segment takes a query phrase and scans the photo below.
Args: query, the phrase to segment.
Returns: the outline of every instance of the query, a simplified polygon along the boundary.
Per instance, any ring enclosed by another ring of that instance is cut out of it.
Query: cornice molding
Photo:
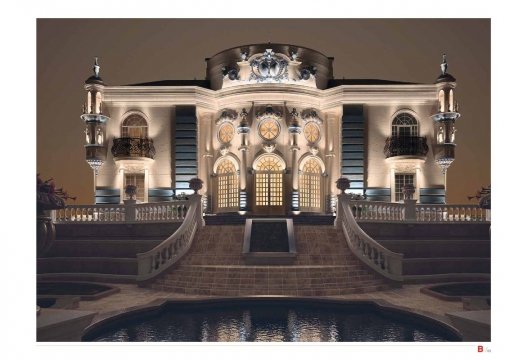
[[[283,102],[298,104],[305,107],[312,107],[324,110],[338,107],[345,103],[352,104],[379,104],[383,105],[400,104],[431,104],[437,100],[437,93],[439,86],[435,84],[415,85],[345,85],[323,90],[289,84],[255,84],[248,86],[235,86],[215,91],[195,86],[173,86],[161,87],[139,86],[108,86],[104,88],[104,102],[112,106],[129,105],[136,103],[142,103],[152,106],[194,105],[213,111],[218,111],[225,107],[232,107],[250,102],[260,103]]]

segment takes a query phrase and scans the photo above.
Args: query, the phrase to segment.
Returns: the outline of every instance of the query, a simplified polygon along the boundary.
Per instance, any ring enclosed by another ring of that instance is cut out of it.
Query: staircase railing
[[[137,254],[138,270],[137,281],[142,282],[149,280],[160,274],[169,268],[185,255],[191,246],[195,234],[198,229],[203,226],[201,199],[201,195],[191,195],[190,205],[185,218],[178,230],[156,247],[149,251],[144,253]]]
[[[78,205],[69,205],[62,209],[54,210],[53,215],[53,221],[56,223],[123,223],[170,222],[174,221],[179,222],[184,220],[189,206],[189,200],[182,200],[152,203],[134,203],[127,200],[125,204]]]
[[[352,211],[352,205],[359,201],[351,201],[349,195],[339,195],[338,200],[340,210],[335,224],[337,228],[340,223],[344,233],[349,247],[354,254],[362,261],[371,268],[380,274],[392,280],[399,281],[403,281],[402,272],[402,268],[403,254],[392,252],[381,245],[373,239],[361,229],[356,220]]]

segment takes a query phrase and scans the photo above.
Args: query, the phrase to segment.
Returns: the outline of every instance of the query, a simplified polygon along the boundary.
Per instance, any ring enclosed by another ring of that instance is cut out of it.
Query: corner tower
[[[90,165],[94,172],[94,195],[96,191],[96,177],[99,169],[106,159],[107,153],[106,130],[106,124],[109,118],[102,113],[102,104],[105,84],[99,75],[100,67],[98,63],[98,59],[96,56],[93,68],[94,74],[88,78],[85,82],[84,88],[86,92],[86,100],[83,106],[81,118],[85,124],[85,136],[86,162]]]
[[[441,73],[435,82],[437,85],[438,111],[432,117],[434,124],[435,139],[434,144],[434,158],[436,163],[441,168],[444,175],[444,181],[445,193],[447,196],[447,191],[446,174],[449,167],[455,159],[455,150],[456,146],[455,139],[456,128],[455,123],[460,116],[458,109],[458,104],[455,98],[456,79],[451,74],[447,73],[448,65],[445,53],[443,56],[441,67]]]

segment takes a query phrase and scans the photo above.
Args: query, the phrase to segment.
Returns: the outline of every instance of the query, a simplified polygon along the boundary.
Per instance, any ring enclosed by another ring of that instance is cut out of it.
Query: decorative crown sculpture
[[[280,56],[275,54],[272,49],[266,49],[263,55],[260,56],[251,61],[250,65],[252,69],[250,80],[255,80],[258,82],[280,82],[288,79],[288,74],[287,67],[288,63],[285,59]]]

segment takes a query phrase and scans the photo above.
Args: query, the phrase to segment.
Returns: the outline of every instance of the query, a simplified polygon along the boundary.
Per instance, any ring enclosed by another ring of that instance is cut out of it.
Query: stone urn
[[[37,221],[36,230],[37,252],[37,256],[42,256],[46,250],[47,250],[55,239],[56,231],[51,215],[51,210],[63,209],[65,207],[65,203],[63,199],[53,194],[48,193],[38,192],[37,195]]]
[[[202,189],[203,185],[203,181],[201,179],[197,178],[193,178],[189,180],[189,188],[193,190],[194,190],[194,194],[198,194],[198,190]]]
[[[339,190],[341,190],[341,194],[344,194],[346,190],[350,188],[350,181],[348,178],[344,177],[340,177],[336,182],[336,185]]]
[[[403,187],[404,200],[409,200],[413,199],[413,195],[415,192],[415,188],[413,184],[405,184]]]
[[[480,198],[479,201],[479,207],[483,209],[486,209],[491,210],[491,193],[488,193]]]
[[[133,198],[136,194],[137,188],[135,185],[127,185],[125,189],[125,192],[128,197],[129,195],[129,200],[133,200]]]

